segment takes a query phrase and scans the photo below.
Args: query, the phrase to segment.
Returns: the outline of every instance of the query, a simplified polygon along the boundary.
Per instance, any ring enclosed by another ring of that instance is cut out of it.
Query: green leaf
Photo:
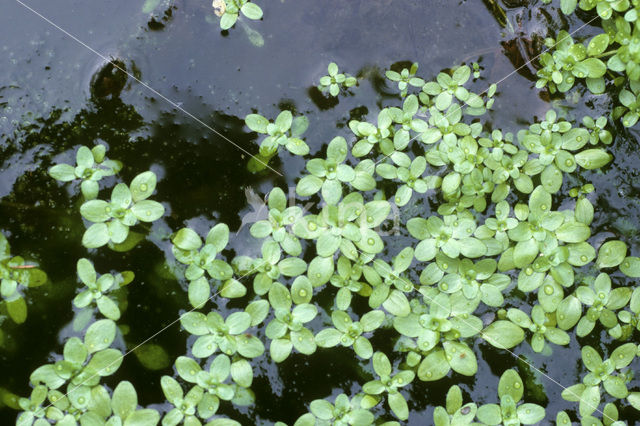
[[[199,308],[203,307],[210,297],[211,293],[209,284],[206,278],[201,277],[196,280],[190,282],[188,289],[188,297],[191,304],[194,308]]]
[[[128,209],[130,207],[132,200],[132,195],[130,190],[124,183],[119,183],[113,188],[111,198],[112,208],[124,209]]]
[[[293,308],[292,313],[294,320],[298,321],[301,323],[305,323],[311,321],[318,313],[317,309],[315,305],[305,303],[297,306]]]
[[[286,287],[279,283],[274,283],[269,291],[268,295],[269,301],[274,310],[281,310],[290,311],[292,303],[291,298],[289,291]]]
[[[420,364],[417,373],[420,380],[427,381],[436,381],[447,375],[450,369],[450,366],[447,360],[444,350],[436,349],[424,358]]]
[[[18,297],[18,298],[10,301],[6,301],[6,307],[9,315],[12,320],[17,324],[21,324],[25,322],[27,317],[27,306],[25,301],[22,297]]]
[[[273,339],[270,345],[270,354],[273,360],[278,363],[283,361],[290,355],[293,345],[290,340],[286,339]]]
[[[262,116],[258,114],[250,114],[245,117],[245,124],[253,131],[258,133],[267,134],[267,127],[269,124],[269,120]]]
[[[155,189],[157,180],[155,173],[148,171],[135,176],[130,185],[130,190],[133,203],[143,200],[147,198],[152,194]]]
[[[530,403],[526,403],[517,407],[517,416],[521,423],[527,425],[532,424],[536,424],[544,419],[545,415],[546,415],[545,410],[542,406],[536,404]]]
[[[600,393],[599,386],[589,386],[584,389],[581,395],[580,399],[579,408],[579,412],[582,417],[587,416],[593,413],[597,408],[600,403]]]
[[[302,135],[307,129],[309,125],[309,121],[307,117],[303,116],[299,116],[295,118],[294,117],[291,128],[291,133],[293,137],[298,137]]]
[[[88,351],[81,340],[77,337],[73,337],[66,341],[64,346],[63,355],[65,360],[75,364],[82,365],[86,360],[88,355]]]
[[[84,340],[85,345],[90,354],[108,348],[116,337],[116,325],[114,321],[107,319],[99,320],[92,324],[87,330]]]
[[[329,257],[316,256],[309,264],[307,275],[313,287],[318,287],[328,282],[333,274],[334,270],[333,258]]]
[[[588,73],[588,78],[598,78],[603,76],[606,72],[607,68],[605,64],[599,59],[595,58],[588,58],[584,60],[579,64],[585,67]]]
[[[449,364],[454,371],[463,375],[470,376],[475,375],[478,369],[476,357],[472,350],[466,345],[462,343],[451,341],[446,341],[442,343],[448,360],[449,358]]]
[[[610,359],[614,362],[616,369],[621,369],[628,366],[632,362],[636,355],[637,347],[634,343],[627,343],[617,347],[611,354]]]
[[[291,111],[285,110],[280,112],[276,118],[275,123],[279,131],[283,133],[289,130],[292,124],[293,119]]]
[[[325,348],[333,347],[339,344],[342,336],[341,332],[333,328],[328,328],[323,330],[322,330],[315,336],[315,340],[318,346]]]
[[[333,405],[327,401],[323,400],[313,400],[310,405],[310,409],[311,413],[319,419],[324,420],[329,420],[333,418]]]
[[[626,257],[620,265],[620,271],[626,275],[632,278],[640,278],[640,258],[636,257]]]
[[[422,261],[429,261],[433,259],[436,255],[437,251],[436,240],[432,238],[428,238],[420,242],[416,247],[415,252],[415,256],[417,260]]]
[[[73,180],[77,178],[75,173],[75,169],[73,166],[66,164],[59,164],[50,168],[48,172],[50,176],[57,180],[64,182],[68,182]]]
[[[164,215],[165,210],[163,205],[155,201],[149,200],[144,200],[134,204],[131,209],[132,213],[141,221],[146,222],[152,222],[158,219]]]
[[[285,146],[292,154],[297,155],[303,156],[309,154],[309,146],[305,142],[298,138],[289,138]]]
[[[576,154],[575,157],[576,161],[582,168],[590,170],[599,168],[604,166],[609,163],[613,159],[612,155],[601,149],[587,149]]]
[[[124,421],[123,426],[153,426],[157,425],[160,420],[160,414],[156,410],[152,409],[142,409],[134,412]]]
[[[129,231],[129,227],[118,220],[113,220],[107,223],[107,228],[109,235],[110,240],[117,244],[123,243],[126,239],[128,235]]]
[[[324,233],[319,236],[317,243],[317,251],[318,255],[325,257],[332,256],[339,247],[342,240],[340,236],[329,233]]]
[[[568,330],[576,325],[582,314],[582,305],[576,296],[570,295],[561,301],[557,308],[556,315],[558,326],[564,330]]]
[[[111,407],[112,407],[114,414],[123,419],[125,419],[137,409],[137,395],[135,389],[131,383],[127,381],[121,381],[116,387],[113,392]]]
[[[384,312],[377,310],[373,310],[368,312],[362,316],[360,322],[363,328],[363,332],[369,332],[374,330],[381,326],[385,318]]]
[[[77,263],[77,272],[78,276],[83,283],[87,285],[96,284],[97,275],[92,263],[86,258],[80,258]]]
[[[635,409],[640,411],[640,392],[632,392],[628,395],[627,400],[630,405],[634,407]]]
[[[561,394],[562,398],[568,401],[573,402],[578,402],[580,399],[580,397],[584,391],[585,385],[581,383],[574,385],[570,386],[564,389]]]
[[[513,259],[515,266],[519,268],[523,268],[531,263],[537,256],[539,251],[538,244],[536,240],[532,238],[524,241],[518,242],[515,247],[513,253]]]
[[[589,42],[587,48],[587,54],[590,56],[597,56],[603,53],[607,48],[609,44],[609,35],[605,33],[601,33],[592,38]],[[568,1],[573,3],[575,7],[576,0],[563,0],[564,4]],[[568,12],[564,14],[569,14]]]
[[[325,180],[322,185],[321,190],[322,196],[325,201],[329,204],[333,205],[337,204],[342,196],[342,184],[337,180]]]
[[[161,0],[145,0],[145,1],[142,8],[142,12],[146,14],[153,12],[154,9],[160,4]]]
[[[120,317],[120,311],[117,304],[111,299],[107,296],[103,296],[98,299],[96,303],[99,310],[104,316],[112,320],[117,321]]]
[[[239,359],[231,364],[230,371],[233,381],[241,386],[246,387],[250,387],[252,383],[253,377],[253,371],[251,365],[248,361],[243,359]]]
[[[464,256],[470,258],[475,258],[483,256],[487,253],[487,247],[484,242],[478,239],[471,237],[467,238],[460,239],[460,253]]]
[[[198,249],[202,246],[202,242],[200,238],[196,232],[189,228],[182,228],[172,237],[172,241],[175,246],[183,250],[189,251]]]
[[[212,228],[207,235],[206,240],[206,244],[210,244],[215,247],[216,251],[220,252],[227,246],[229,239],[229,229],[227,225],[223,223],[218,223]]]
[[[241,12],[248,18],[254,20],[258,20],[262,18],[263,14],[262,9],[257,5],[253,3],[249,2],[246,2],[241,8]]]
[[[77,165],[82,167],[89,168],[93,167],[94,163],[94,158],[92,153],[90,149],[85,146],[81,146],[78,150],[76,154],[76,161]]]
[[[583,346],[581,350],[582,358],[583,362],[587,368],[591,371],[598,369],[602,363],[602,358],[596,350],[590,346]]]
[[[391,364],[387,356],[382,352],[377,352],[373,355],[372,364],[373,362],[373,367],[377,375],[382,377],[391,375],[392,368]]]
[[[577,0],[561,0],[560,4],[561,8],[561,10],[565,15],[569,15],[573,13],[575,9],[577,4]]]
[[[255,358],[263,354],[265,349],[263,343],[256,337],[245,334],[236,339],[237,345],[237,350],[239,354],[246,358]]]
[[[389,295],[382,305],[389,313],[393,315],[398,317],[402,317],[407,316],[411,312],[411,308],[408,301],[407,297],[403,293],[398,290],[393,290]]]
[[[318,192],[322,188],[323,184],[323,180],[318,177],[312,175],[308,175],[299,180],[296,189],[296,193],[300,196],[309,196],[314,194]]]
[[[409,416],[409,412],[407,403],[405,399],[400,392],[396,391],[388,394],[388,400],[389,406],[395,415],[401,420],[406,420]]]
[[[230,13],[228,12],[223,14],[220,21],[220,28],[223,30],[227,30],[234,26],[234,25],[238,18],[238,14],[236,13]]]
[[[167,352],[162,346],[151,343],[147,343],[136,348],[134,352],[139,362],[145,369],[155,371],[164,369],[170,366],[171,361]]]
[[[227,298],[236,298],[243,297],[247,292],[246,288],[242,283],[235,279],[230,279],[225,281],[220,291],[220,296]]]
[[[278,263],[278,267],[280,271],[283,275],[291,277],[295,277],[301,275],[305,272],[307,268],[307,264],[302,259],[295,257],[290,257],[282,260]]]
[[[261,323],[265,319],[269,312],[269,303],[265,300],[258,300],[250,303],[244,310],[251,316],[251,326],[255,326]]]
[[[83,235],[82,239],[82,243],[85,247],[90,248],[97,248],[103,246],[109,242],[110,238],[109,231],[106,223],[95,223],[88,228]]]
[[[188,382],[193,383],[197,383],[197,373],[202,371],[199,365],[196,361],[191,358],[184,356],[179,356],[175,362],[175,366],[178,373],[182,378]]]
[[[579,243],[587,240],[591,234],[590,228],[583,223],[574,221],[569,221],[571,222],[566,222],[557,229],[555,233],[558,240],[563,241],[569,243]]]
[[[353,343],[353,348],[357,355],[364,359],[370,359],[373,354],[373,348],[371,344],[368,339],[360,335]]]
[[[182,388],[174,378],[167,376],[163,376],[160,380],[160,384],[162,388],[162,391],[169,402],[175,405],[182,403],[182,398],[184,395]]]
[[[599,269],[615,267],[621,264],[625,259],[627,252],[627,247],[625,243],[618,240],[605,242],[600,248],[598,252],[598,256],[596,260],[596,264]]]
[[[301,330],[297,331],[291,331],[291,341],[295,349],[299,352],[303,354],[310,355],[314,353],[316,349],[316,345],[314,337],[312,333],[306,328],[302,328]]]
[[[506,395],[508,395],[517,403],[521,399],[523,395],[524,389],[523,381],[515,370],[509,369],[504,372],[500,378],[498,386],[498,394],[501,399]]]
[[[501,410],[499,405],[495,404],[486,404],[478,408],[477,415],[478,420],[487,425],[499,425],[502,420],[502,415]]]
[[[509,321],[502,320],[498,320],[484,329],[481,335],[488,343],[500,349],[507,349],[516,346],[524,340],[524,331],[518,326]]]

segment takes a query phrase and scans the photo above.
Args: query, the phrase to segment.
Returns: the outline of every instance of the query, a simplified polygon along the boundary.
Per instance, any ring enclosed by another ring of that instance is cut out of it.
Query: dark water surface
[[[187,224],[202,232],[221,220],[238,231],[244,215],[253,211],[245,195],[248,187],[261,195],[274,186],[293,187],[305,163],[286,154],[271,165],[284,176],[272,172],[253,175],[246,170],[247,155],[129,77],[126,82],[100,72],[108,63],[15,1],[2,0],[0,20],[0,228],[11,242],[12,252],[37,261],[50,277],[50,284],[28,291],[29,318],[19,327],[7,319],[2,324],[6,339],[0,350],[0,387],[24,397],[30,393],[29,374],[60,351],[62,342],[73,334],[71,302],[79,285],[74,271],[77,258],[90,257],[99,272],[133,270],[137,278],[128,290],[128,307],[119,323],[131,328],[119,343],[121,349],[131,348],[174,320],[187,307],[186,282],[172,274],[169,234]],[[249,152],[257,152],[256,137],[245,128],[243,118],[253,111],[273,119],[283,108],[307,115],[311,123],[305,138],[314,154],[336,135],[350,136],[346,123],[352,118],[374,119],[381,105],[395,102],[396,90],[384,81],[385,68],[419,61],[421,77],[432,78],[442,69],[477,60],[485,68],[477,90],[504,78],[489,122],[512,131],[542,115],[550,106],[533,86],[529,66],[508,76],[528,59],[523,40],[563,28],[576,28],[581,22],[567,22],[557,11],[541,14],[536,3],[505,8],[508,23],[505,27],[489,1],[329,0],[274,0],[258,2],[265,12],[262,22],[245,21],[222,33],[208,0],[161,1],[152,13],[143,13],[141,2],[118,0],[106,2],[29,0],[25,3],[108,58],[116,59],[140,79]],[[79,244],[85,228],[79,215],[78,188],[58,185],[45,171],[58,161],[71,162],[79,144],[107,143],[110,157],[124,161],[123,181],[151,168],[160,178],[155,199],[164,203],[168,214],[149,228],[149,238],[129,253],[115,253],[105,248],[88,251]],[[224,402],[219,412],[246,424],[292,423],[313,399],[357,391],[372,372],[356,363],[351,349],[320,350],[311,357],[293,355],[277,366],[264,356],[254,362],[256,406],[238,409]],[[457,376],[430,385],[417,381],[403,390],[411,408],[410,425],[431,424],[433,406],[443,404],[447,387],[458,382],[465,392],[465,401],[495,402],[498,378],[505,369],[514,367],[534,381],[525,399],[547,405],[548,421],[560,409],[575,410],[577,405],[561,400],[561,387],[537,375],[507,352],[499,351],[478,339],[474,349],[479,358],[479,372],[472,378]],[[640,253],[636,134],[619,130],[613,149],[616,160],[604,172],[576,177],[595,184],[594,203],[598,211],[592,229],[592,243],[616,236],[629,244],[632,254]],[[568,348],[555,346],[551,358],[534,354],[526,342],[515,349],[565,387],[578,382],[583,372],[576,340]],[[142,405],[164,402],[159,383],[161,375],[173,374],[172,366],[156,371],[144,369],[134,354],[127,356],[118,373],[103,382],[111,386],[123,379],[134,382]],[[359,86],[336,103],[320,96],[314,88],[330,61],[338,62],[340,69],[362,78]],[[570,116],[605,113],[610,106],[607,96],[580,98],[580,87],[556,106],[565,106]],[[151,341],[164,347],[171,360],[187,352],[187,337],[176,324]],[[229,243],[236,254],[255,254],[260,250],[245,228]],[[0,404],[0,424],[12,424],[17,412]],[[381,350],[390,344],[383,332],[372,341]],[[220,301],[217,308],[224,312],[238,302]],[[257,31],[265,44],[259,48],[250,41]],[[580,343],[602,346],[596,336]],[[375,413],[390,420],[384,405]],[[315,332],[323,327],[320,318],[313,323]],[[585,27],[579,35],[587,37],[593,30]]]

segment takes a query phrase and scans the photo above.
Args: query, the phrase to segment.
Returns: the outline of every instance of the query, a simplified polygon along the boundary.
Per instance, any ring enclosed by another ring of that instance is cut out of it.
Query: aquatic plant
[[[542,53],[540,60],[541,67],[538,71],[537,87],[548,87],[552,94],[556,91],[565,92],[572,88],[579,79],[584,80],[588,89],[595,94],[603,94],[608,82],[612,82],[618,95],[618,104],[612,109],[612,119],[620,119],[625,128],[633,126],[640,117],[640,103],[636,101],[640,80],[640,41],[637,27],[640,22],[640,17],[637,2],[625,0],[561,0],[561,11],[566,15],[575,14],[577,8],[587,13],[595,12],[600,21],[603,32],[584,42],[575,42],[567,32],[561,29],[556,38],[548,38],[545,42],[551,51]],[[550,0],[543,0],[548,4]]]
[[[112,176],[117,173],[122,169],[122,163],[116,160],[105,159],[106,149],[105,145],[99,144],[90,149],[85,146],[81,146],[76,153],[76,167],[66,164],[59,164],[54,166],[49,169],[50,176],[61,182],[68,182],[81,179],[81,190],[85,200],[92,200],[97,197],[99,190],[99,182],[103,177]]]
[[[27,317],[27,304],[22,293],[27,288],[31,288],[38,287],[46,283],[48,279],[46,273],[33,264],[28,262],[23,258],[19,256],[12,256],[9,243],[4,234],[0,233],[0,304],[5,306],[9,317],[16,323],[23,323]],[[0,329],[0,343],[2,340],[2,332]]]
[[[319,83],[318,89],[324,92],[329,91],[330,95],[336,97],[340,92],[341,88],[347,89],[356,85],[357,83],[357,79],[349,74],[340,73],[337,64],[332,61],[328,66],[328,75],[321,77]]]
[[[220,28],[223,30],[227,30],[234,26],[240,15],[241,14],[251,20],[260,20],[263,15],[262,9],[256,4],[247,0],[214,0],[212,4],[216,15],[220,17]]]
[[[120,288],[136,285],[130,272],[97,274],[90,259],[79,258],[76,272],[82,284],[72,304],[99,318],[90,325],[78,320],[62,351],[31,374],[32,395],[20,400],[19,424],[146,424],[234,425],[239,423],[219,415],[222,406],[246,406],[256,403],[251,387],[260,361],[282,364],[294,354],[306,355],[347,347],[362,370],[360,382],[336,396],[308,401],[294,425],[357,424],[397,424],[411,417],[408,388],[448,378],[455,380],[476,376],[483,344],[509,354],[526,340],[534,352],[548,358],[558,346],[579,345],[586,370],[581,382],[563,390],[563,399],[574,402],[583,421],[601,422],[592,415],[600,411],[605,425],[618,422],[619,399],[640,410],[640,394],[629,367],[639,354],[638,344],[629,341],[639,329],[640,294],[633,278],[640,278],[640,257],[629,256],[627,244],[620,240],[594,241],[591,228],[597,206],[592,203],[593,184],[573,178],[584,171],[604,169],[613,159],[607,148],[613,142],[604,117],[585,117],[580,124],[554,110],[514,134],[493,128],[485,115],[493,106],[496,85],[478,93],[470,80],[480,69],[463,65],[438,73],[432,81],[417,76],[418,65],[385,73],[399,93],[369,121],[355,120],[314,154],[302,137],[310,121],[285,109],[272,121],[256,113],[246,115],[245,124],[251,131],[264,136],[248,166],[253,171],[265,170],[259,163],[281,155],[280,146],[307,161],[289,201],[282,188],[268,188],[266,219],[255,221],[248,232],[254,244],[241,254],[230,248],[230,226],[216,222],[205,235],[199,226],[180,224],[179,229],[166,231],[167,261],[184,284],[190,310],[180,313],[179,323],[189,339],[184,353],[173,360],[174,372],[163,375],[159,384],[168,403],[166,409],[139,406],[137,388],[126,380],[116,384],[107,380],[122,365],[124,328],[115,323],[121,317]],[[64,182],[83,179],[80,216],[91,223],[81,241],[86,249],[136,250],[136,241],[125,245],[137,223],[158,221],[166,212],[162,204],[151,200],[158,178],[150,170],[137,175],[128,186],[119,180],[120,163],[105,160],[105,146],[77,149],[77,166],[56,165],[49,174]],[[534,424],[554,418],[543,406],[530,401],[526,386],[532,386],[531,374],[504,366],[496,393],[464,404],[460,386],[450,386],[444,407],[434,408],[435,425],[489,424]],[[608,65],[601,60],[611,43],[599,34],[586,47],[559,34],[553,45],[555,50],[541,59],[540,85],[565,93],[578,78],[585,78],[590,89],[598,92]],[[13,302],[18,286],[44,276],[11,260],[5,238],[1,239],[2,296]],[[259,20],[258,7],[245,1],[226,3],[220,26],[230,28],[241,13]],[[332,63],[320,83],[333,96],[353,82]],[[607,358],[575,337],[598,336],[603,329],[618,341]],[[632,6],[620,2],[580,2],[586,11],[595,6],[604,20]],[[400,238],[382,232],[395,208],[406,213],[398,223]],[[100,177],[115,176],[110,201],[98,199]],[[620,99],[628,114],[635,112],[634,82]],[[568,202],[558,203],[566,182],[581,185],[570,190]],[[576,2],[562,1],[562,10],[570,14]],[[569,413],[555,413],[558,422],[571,421]],[[375,338],[382,333],[391,344],[381,345]],[[426,199],[435,200],[433,211],[425,209]],[[322,201],[307,208],[301,206],[309,199]],[[222,299],[237,299],[222,309]],[[610,396],[603,408],[602,389]]]

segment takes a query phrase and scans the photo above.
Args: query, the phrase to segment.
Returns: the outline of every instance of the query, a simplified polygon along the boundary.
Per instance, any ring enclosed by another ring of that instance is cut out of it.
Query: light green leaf
[[[450,369],[450,366],[447,360],[444,350],[436,349],[424,358],[420,364],[417,373],[420,380],[425,381],[436,381],[447,375]]]
[[[602,167],[609,163],[613,159],[612,155],[601,149],[587,149],[576,154],[575,157],[576,161],[582,168],[590,170]]]
[[[451,341],[443,341],[443,347],[451,368],[458,373],[467,376],[471,376],[475,375],[478,369],[476,357],[472,350],[466,345],[462,343]]]
[[[146,222],[152,222],[158,219],[164,215],[165,210],[163,205],[155,201],[149,200],[144,200],[136,203],[132,206],[131,210],[136,217],[141,221]]]
[[[599,269],[615,267],[621,264],[625,259],[627,252],[627,247],[625,243],[618,240],[605,242],[600,248],[598,252],[598,256],[596,260],[596,264]]]
[[[109,347],[115,338],[116,332],[116,325],[114,321],[107,319],[99,320],[92,324],[87,330],[84,340],[85,345],[90,353],[93,353]]]
[[[97,248],[102,246],[108,243],[110,239],[109,231],[107,224],[103,223],[95,223],[88,228],[83,235],[82,239],[82,243],[85,247],[90,248]]]
[[[524,340],[524,331],[518,326],[509,321],[502,320],[498,320],[484,329],[481,335],[487,342],[496,347],[502,349],[512,348]]]
[[[202,242],[200,238],[196,232],[189,228],[182,228],[172,237],[172,241],[175,246],[183,250],[189,251],[198,249],[202,246]]]
[[[201,308],[208,300],[211,294],[210,289],[210,285],[205,277],[201,277],[196,280],[190,282],[188,289],[188,297],[190,302],[193,307],[197,308]]]
[[[156,174],[150,171],[147,171],[135,176],[130,185],[130,191],[133,203],[143,200],[147,198],[152,194],[155,189],[157,180]]]
[[[257,5],[255,3],[247,2],[241,8],[241,12],[248,18],[254,20],[258,20],[262,18],[263,14],[262,9]]]
[[[64,182],[68,182],[73,180],[77,178],[75,173],[75,169],[73,166],[66,164],[59,164],[50,168],[48,172],[50,176],[57,180]]]
[[[409,416],[409,412],[407,403],[405,399],[400,392],[396,391],[388,394],[388,400],[389,406],[395,415],[401,420],[406,420]]]
[[[640,278],[640,258],[636,257],[626,257],[620,265],[620,271],[626,275],[632,278]]]

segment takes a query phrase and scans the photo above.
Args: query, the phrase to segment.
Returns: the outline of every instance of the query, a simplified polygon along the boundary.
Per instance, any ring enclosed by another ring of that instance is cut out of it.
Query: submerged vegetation
[[[313,401],[289,401],[289,405],[306,410],[293,425],[395,425],[412,417],[411,392],[441,380],[450,382],[445,405],[434,407],[432,421],[437,426],[477,424],[506,425],[549,423],[618,426],[627,422],[618,412],[629,407],[640,412],[640,386],[633,372],[640,356],[640,286],[640,258],[631,253],[624,238],[592,239],[598,187],[589,180],[593,173],[607,173],[614,137],[610,130],[620,116],[624,127],[634,126],[639,117],[635,98],[640,78],[632,37],[638,15],[630,1],[561,1],[564,14],[595,9],[605,32],[582,44],[561,30],[540,58],[537,87],[563,93],[582,82],[594,94],[613,86],[620,92],[610,117],[575,117],[557,108],[512,133],[495,127],[488,118],[498,89],[494,83],[483,90],[479,64],[457,66],[430,77],[418,75],[418,63],[385,71],[389,87],[396,91],[371,121],[354,118],[317,153],[302,137],[311,125],[306,116],[284,109],[272,121],[256,112],[245,116],[246,128],[260,137],[259,152],[245,164],[253,173],[268,173],[267,164],[272,158],[304,157],[306,170],[292,192],[276,186],[264,193],[266,217],[253,222],[248,232],[254,244],[242,254],[231,248],[232,226],[220,221],[206,230],[191,225],[152,235],[171,242],[166,261],[175,277],[185,281],[188,305],[177,316],[188,343],[184,353],[173,360],[174,375],[163,375],[159,385],[166,400],[142,407],[137,402],[146,385],[108,379],[118,371],[126,354],[121,342],[128,329],[118,322],[127,307],[126,289],[136,285],[133,271],[98,273],[90,258],[77,259],[78,290],[72,304],[79,312],[62,350],[30,374],[31,396],[19,398],[17,424],[110,425],[194,425],[223,426],[241,424],[219,412],[221,406],[251,407],[257,397],[251,388],[260,362],[282,363],[296,353],[303,356],[345,348],[361,370],[361,380]],[[150,200],[162,182],[153,171],[143,171],[126,184],[121,176],[122,162],[108,158],[105,144],[77,148],[75,165],[57,164],[48,173],[78,196],[76,220],[84,220],[86,231],[79,242],[94,255],[104,250],[141,250],[138,244],[153,232],[149,227],[168,211],[161,201]],[[23,290],[46,283],[46,274],[20,257],[12,257],[6,237],[0,233],[1,299],[14,323],[27,319]],[[564,387],[515,349],[524,346],[547,358],[564,346],[581,352],[582,365],[575,367],[581,381]],[[460,386],[476,375],[488,345],[506,354],[519,369],[503,366],[497,389],[472,402]],[[331,62],[316,86],[334,98],[356,91],[358,81]],[[231,29],[241,13],[251,19],[262,19],[262,10],[252,2],[214,2],[222,30]],[[573,410],[553,412],[541,401],[539,382],[562,386],[562,399],[576,404]],[[226,311],[215,308],[225,298]],[[110,190],[110,200],[99,198]]]

